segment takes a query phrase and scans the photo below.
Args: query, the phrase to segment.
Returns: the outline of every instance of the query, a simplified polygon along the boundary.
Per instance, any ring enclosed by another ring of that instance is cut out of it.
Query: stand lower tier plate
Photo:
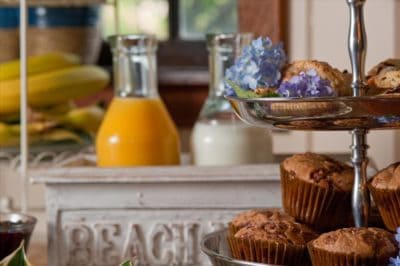
[[[272,127],[295,130],[351,130],[355,128],[368,129],[389,129],[400,128],[400,95],[389,95],[391,96],[353,97],[334,97],[312,98],[298,98],[294,99],[286,98],[263,98],[245,99],[234,97],[227,97],[238,116],[244,121],[255,126],[266,127]]]
[[[209,234],[204,237],[201,243],[201,248],[204,253],[208,256],[213,266],[278,266],[280,265],[275,265],[259,263],[243,261],[232,258],[231,254],[230,249],[227,242],[227,229],[217,231]]]

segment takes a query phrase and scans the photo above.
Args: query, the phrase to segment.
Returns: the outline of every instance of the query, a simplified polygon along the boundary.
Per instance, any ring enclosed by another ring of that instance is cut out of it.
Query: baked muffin
[[[400,85],[400,59],[388,59],[375,66],[368,72],[367,79],[367,83],[368,87],[367,91],[367,95],[372,95],[385,94],[390,91],[399,87]]]
[[[369,181],[368,186],[381,215],[385,225],[389,230],[394,231],[400,226],[400,162],[397,162],[384,169],[379,172]]]
[[[337,96],[347,96],[351,95],[351,81],[346,73],[343,73],[326,62],[319,61],[315,60],[299,60],[293,62],[287,66],[284,70],[283,75],[283,81],[288,81],[294,76],[298,76],[302,72],[304,73],[310,70],[315,70],[320,78],[329,81],[332,89],[336,92]]]
[[[382,229],[369,227],[371,228],[346,228],[322,234],[316,239],[312,241],[308,244],[308,247],[313,266],[365,266],[388,266],[389,258],[396,255],[398,250],[394,235]]]
[[[266,223],[275,220],[285,220],[296,221],[292,217],[284,213],[277,209],[269,208],[271,209],[254,209],[240,213],[233,218],[229,224],[229,232],[231,235],[235,235],[237,231],[244,227],[253,226],[257,227],[261,226]]]
[[[290,219],[280,219],[278,220],[271,220],[260,226],[247,226],[242,228],[233,236],[228,236],[228,242],[231,248],[232,254],[234,258],[248,261],[271,264],[296,266],[301,265],[311,265],[307,251],[307,243],[318,236],[313,230]]]
[[[351,195],[354,179],[354,171],[352,167],[344,163],[335,160],[327,156],[311,153],[297,154],[284,160],[281,164],[281,175],[282,197],[283,207],[286,213],[292,216],[297,220],[318,229],[323,229],[338,228],[346,224],[343,217],[351,216]]]

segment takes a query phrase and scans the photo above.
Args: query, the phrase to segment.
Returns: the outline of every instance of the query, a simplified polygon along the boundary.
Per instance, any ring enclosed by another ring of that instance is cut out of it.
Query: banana
[[[59,123],[68,127],[75,129],[82,130],[91,135],[94,136],[99,128],[104,116],[104,110],[98,106],[93,105],[91,106],[74,109],[69,112],[62,118],[58,120]]]
[[[28,102],[31,107],[46,107],[64,103],[70,100],[87,96],[103,89],[109,83],[109,73],[99,67],[86,65],[88,66],[79,66],[36,75],[28,78]],[[0,82],[0,115],[11,114],[19,111],[19,99],[20,95],[19,84],[19,79]]]
[[[46,143],[51,143],[63,141],[70,141],[78,143],[82,143],[83,141],[81,137],[76,133],[66,129],[58,128],[54,128],[53,129],[54,125],[49,123],[29,123],[28,126],[29,137],[28,138],[29,144],[33,144],[45,142]],[[18,145],[20,138],[20,127],[18,124],[14,125],[9,125],[0,122],[0,147],[14,147]]]
[[[73,54],[56,52],[33,56],[32,56],[27,59],[27,69],[28,75],[35,75],[41,73],[57,70],[70,67],[79,65],[80,61],[79,57]],[[20,60],[14,60],[0,64],[0,81],[12,79],[18,79],[20,75]]]

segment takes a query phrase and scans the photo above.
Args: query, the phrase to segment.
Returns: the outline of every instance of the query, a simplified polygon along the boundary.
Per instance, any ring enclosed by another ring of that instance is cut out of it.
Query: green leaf
[[[24,245],[24,241],[21,241],[21,243],[19,247],[12,253],[6,257],[0,262],[0,266],[29,266],[31,265],[27,259],[25,254]]]
[[[239,98],[258,98],[261,96],[250,90],[245,90],[243,89],[239,86],[230,80],[226,80],[228,84],[232,87],[236,94]]]
[[[126,261],[120,264],[120,266],[134,266],[134,264],[129,260],[127,261]]]
[[[227,83],[232,87],[236,94],[239,98],[252,98],[271,97],[280,97],[277,93],[270,91],[267,92],[263,94],[258,94],[253,91],[249,90],[245,90],[230,80],[226,80]]]

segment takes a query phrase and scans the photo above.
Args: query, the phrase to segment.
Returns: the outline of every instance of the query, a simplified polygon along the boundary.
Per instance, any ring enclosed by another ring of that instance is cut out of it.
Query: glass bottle
[[[209,67],[210,75],[209,94],[202,108],[197,121],[194,127],[191,138],[191,153],[193,165],[225,165],[266,163],[272,161],[272,140],[270,131],[260,128],[253,127],[246,124],[237,118],[232,109],[230,104],[224,97],[224,78],[225,70],[234,64],[234,60],[238,56],[245,45],[249,44],[252,38],[252,34],[211,34],[207,36],[207,43],[209,54]]]
[[[178,132],[167,110],[158,94],[156,72],[156,57],[157,41],[155,37],[150,35],[123,35],[110,37],[109,41],[113,54],[114,89],[115,93],[99,131],[96,140],[97,165],[103,167],[151,165],[175,165],[180,163],[180,145]]]

